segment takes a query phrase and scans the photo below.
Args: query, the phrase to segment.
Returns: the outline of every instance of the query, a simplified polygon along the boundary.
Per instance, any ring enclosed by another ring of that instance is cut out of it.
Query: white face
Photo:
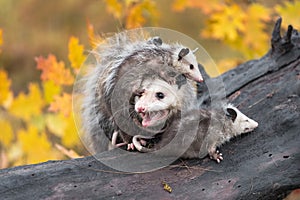
[[[165,122],[168,118],[170,111],[171,107],[176,107],[178,101],[176,93],[176,89],[164,81],[156,79],[152,81],[145,81],[142,86],[142,91],[143,91],[137,99],[135,103],[135,111],[141,116],[142,120],[142,125],[145,127],[154,126],[161,123]]]
[[[176,60],[174,64],[175,66],[175,67],[179,68],[179,71],[185,75],[187,76],[187,78],[191,79],[198,82],[203,82],[203,78],[201,73],[200,72],[198,67],[198,63],[196,57],[192,51],[190,50],[184,51],[188,54],[181,54],[184,56],[179,56],[182,49],[178,49],[176,53],[175,51],[176,58],[173,58]]]
[[[232,106],[228,106],[230,107],[227,107],[227,111],[229,111],[231,116],[232,116],[233,123],[234,129],[235,129],[237,133],[246,133],[251,131],[255,129],[258,125],[258,123],[252,119],[251,119],[245,115],[236,108]]]

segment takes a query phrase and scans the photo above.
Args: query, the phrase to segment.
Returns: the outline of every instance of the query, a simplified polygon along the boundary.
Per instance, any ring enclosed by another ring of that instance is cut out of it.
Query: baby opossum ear
[[[152,43],[156,46],[161,46],[163,42],[161,38],[157,36],[155,37],[154,37],[148,40],[148,43]]]
[[[154,37],[153,40],[153,44],[157,46],[161,46],[163,42],[161,38],[157,37]]]
[[[185,48],[181,49],[181,50],[178,55],[178,61],[179,61],[185,56],[189,53],[189,49],[188,48]]]
[[[135,105],[135,97],[141,97],[145,90],[143,89],[138,89],[134,91],[131,96],[129,100],[129,104],[134,105]]]
[[[229,118],[230,117],[233,122],[234,122],[237,116],[237,112],[233,109],[231,108],[227,108],[226,111],[227,111],[226,114]]]

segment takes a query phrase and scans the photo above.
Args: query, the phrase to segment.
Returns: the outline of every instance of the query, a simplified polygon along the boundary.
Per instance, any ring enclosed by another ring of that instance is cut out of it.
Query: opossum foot
[[[127,150],[135,150],[135,145],[133,143],[129,143],[127,147]]]
[[[143,139],[149,139],[153,138],[151,136],[147,136],[135,135],[132,139],[132,144],[133,142],[134,146],[138,151],[143,152],[148,152],[149,150],[150,149],[143,147],[146,146],[147,143],[146,140]]]
[[[217,149],[214,153],[210,154],[210,158],[217,161],[217,163],[219,163],[223,160],[222,153],[220,153]]]
[[[142,139],[139,140],[139,141],[142,146],[146,146],[147,143],[148,142]]]
[[[129,143],[124,142],[122,143],[115,144],[116,147],[120,147],[125,145]]]

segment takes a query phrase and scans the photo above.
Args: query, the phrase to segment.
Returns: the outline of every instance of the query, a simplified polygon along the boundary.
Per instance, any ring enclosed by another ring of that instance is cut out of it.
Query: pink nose
[[[137,110],[139,113],[145,112],[145,107],[138,107]]]

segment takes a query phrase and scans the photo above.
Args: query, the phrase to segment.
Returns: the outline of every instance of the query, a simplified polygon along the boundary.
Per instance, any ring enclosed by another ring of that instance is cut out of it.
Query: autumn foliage
[[[59,60],[55,54],[50,54],[46,57],[37,55],[35,59],[36,64],[35,68],[40,71],[40,82],[30,82],[23,91],[16,94],[11,90],[12,82],[8,73],[0,65],[0,168],[41,162],[53,159],[64,159],[69,157],[73,158],[85,155],[85,151],[78,136],[73,118],[72,103],[72,87],[80,68],[86,57],[86,53],[100,43],[102,38],[88,21],[86,32],[90,43],[90,47],[84,47],[76,36],[69,36],[68,47],[62,44],[61,48],[68,48],[68,61]],[[300,7],[300,1],[286,1],[280,4],[276,3],[269,5],[261,3],[239,3],[231,1],[212,0],[208,1],[186,0],[173,0],[170,6],[170,12],[180,13],[186,13],[190,10],[195,10],[205,16],[200,19],[194,19],[201,21],[204,25],[203,29],[195,30],[199,36],[208,40],[218,41],[232,50],[237,52],[242,56],[217,60],[218,69],[221,73],[235,66],[240,62],[260,57],[268,51],[269,47],[270,24],[279,16],[283,16],[285,29],[288,23],[299,26],[300,17],[299,13]],[[158,26],[162,14],[158,7],[158,1],[150,0],[104,0],[107,12],[125,29],[140,27],[147,25]],[[0,57],[5,49],[2,49],[4,30],[0,29]]]

